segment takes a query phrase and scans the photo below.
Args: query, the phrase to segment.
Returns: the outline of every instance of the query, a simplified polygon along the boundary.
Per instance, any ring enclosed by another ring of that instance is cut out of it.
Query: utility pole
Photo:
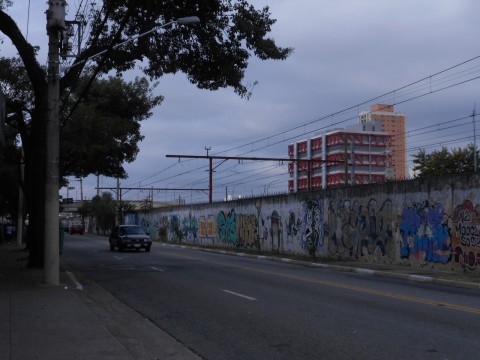
[[[80,193],[81,197],[80,201],[84,202],[82,201],[84,200],[83,197],[83,179],[81,178],[75,180],[80,182]]]
[[[21,155],[20,176],[20,181],[21,185],[19,187],[18,201],[17,224],[17,229],[16,233],[17,237],[16,240],[18,246],[22,245],[23,235],[23,225],[24,221],[23,217],[24,207],[24,195],[22,186],[24,179],[24,152],[22,147],[21,151]]]
[[[115,225],[119,225],[121,221],[120,216],[120,204],[121,200],[120,187],[120,180],[117,176],[116,198],[116,208]]]
[[[474,144],[474,173],[478,172],[477,171],[477,156],[476,137],[476,123],[475,125],[476,117],[476,105],[475,103],[472,116],[473,126]]]
[[[213,156],[209,155],[205,156],[199,155],[166,155],[167,158],[176,158],[205,159],[209,159],[209,202],[212,203],[213,185],[213,173],[216,168],[228,160],[240,160],[263,161],[278,161],[293,162],[297,163],[301,162],[314,163],[325,163],[327,160],[319,159],[305,159],[283,158],[244,157],[238,156],[233,157],[231,156]],[[212,163],[213,159],[220,160],[224,160],[214,168]],[[344,163],[341,161],[329,160],[328,163]]]
[[[66,0],[50,0],[47,15],[47,32],[49,40],[48,61],[47,119],[46,130],[46,173],[45,196],[45,224],[44,265],[44,271],[45,283],[48,285],[59,285],[59,218],[58,220],[59,209],[59,93],[60,44],[63,32],[65,29],[65,14]]]

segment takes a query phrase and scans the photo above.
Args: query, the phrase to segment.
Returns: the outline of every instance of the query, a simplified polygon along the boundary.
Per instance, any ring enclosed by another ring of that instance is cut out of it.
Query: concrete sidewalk
[[[3,244],[0,249],[0,359],[19,360],[42,359],[54,360],[97,359],[199,359],[199,357],[163,331],[118,300],[99,286],[85,279],[80,279],[61,266],[60,286],[45,286],[43,270],[26,268],[28,252],[13,244]]]

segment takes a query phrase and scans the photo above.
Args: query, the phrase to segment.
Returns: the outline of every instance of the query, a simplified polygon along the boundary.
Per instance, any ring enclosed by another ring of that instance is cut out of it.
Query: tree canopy
[[[476,151],[477,165],[480,154],[473,144],[471,144],[464,148],[455,148],[449,151],[445,146],[440,150],[436,150],[430,153],[426,153],[425,149],[421,149],[417,154],[413,155],[414,172],[416,177],[423,177],[440,176],[467,173],[473,173],[475,169],[474,151]]]
[[[106,79],[101,79],[93,81],[88,92],[83,98],[68,121],[65,121],[61,131],[61,157],[62,173],[66,176],[85,177],[91,174],[122,178],[128,177],[122,165],[134,161],[138,151],[138,142],[144,138],[140,133],[140,122],[151,116],[151,109],[161,103],[162,97],[152,95],[148,81],[144,78],[137,78],[132,82],[127,83],[120,77],[110,77]],[[75,93],[74,97],[78,99],[79,95]]]
[[[121,163],[134,160],[138,150],[137,143],[143,138],[139,132],[138,122],[148,117],[152,107],[160,104],[161,98],[148,94],[151,89],[143,79],[128,84],[119,79],[127,70],[140,69],[153,81],[166,74],[185,73],[191,83],[202,89],[214,90],[229,87],[242,97],[250,97],[250,88],[242,82],[250,58],[285,60],[293,49],[280,47],[268,36],[274,23],[268,7],[257,9],[245,0],[191,0],[187,1],[169,0],[104,0],[85,19],[85,41],[74,61],[60,79],[62,139],[63,151],[61,169],[63,173],[84,176],[92,173],[101,174],[106,171],[115,176],[126,176]],[[35,239],[29,242],[31,266],[43,266],[44,216],[46,166],[47,72],[37,58],[37,49],[26,40],[15,21],[7,12],[12,1],[0,0],[0,32],[12,42],[20,58],[0,58],[0,85],[5,94],[7,110],[7,122],[18,131],[25,154],[25,185],[27,204],[30,215],[31,234],[35,234]],[[199,16],[201,23],[194,26],[181,26],[174,21],[184,16]],[[116,46],[145,32],[162,27],[146,36],[142,36],[121,46]],[[58,45],[64,46],[67,32],[58,31]],[[115,84],[120,84],[124,92],[111,94]],[[118,99],[115,94],[127,102],[113,105]],[[67,14],[67,19],[73,19],[74,14]],[[104,78],[115,73],[117,78]],[[102,52],[102,56],[91,57]],[[124,114],[116,106],[122,107]]]

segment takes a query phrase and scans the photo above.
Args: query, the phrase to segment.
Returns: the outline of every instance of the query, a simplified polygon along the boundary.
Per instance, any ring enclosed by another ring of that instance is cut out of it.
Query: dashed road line
[[[228,290],[223,289],[222,291],[229,294],[243,298],[251,301],[255,301],[257,300],[256,298],[245,295]]]
[[[83,290],[83,287],[81,283],[75,278],[74,274],[69,271],[66,271],[67,276],[68,276],[75,285],[77,290]]]

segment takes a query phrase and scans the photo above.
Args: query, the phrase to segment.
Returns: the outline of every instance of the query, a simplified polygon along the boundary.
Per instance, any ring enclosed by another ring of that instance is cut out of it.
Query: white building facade
[[[344,129],[338,129],[304,140],[288,145],[288,156],[296,161],[289,162],[288,169],[290,176],[288,187],[290,192],[306,191],[325,188],[333,186],[358,185],[382,182],[393,177],[393,170],[389,167],[390,155],[389,150],[391,137],[388,133],[379,131],[381,127],[379,123],[373,121],[367,123],[352,125]]]

